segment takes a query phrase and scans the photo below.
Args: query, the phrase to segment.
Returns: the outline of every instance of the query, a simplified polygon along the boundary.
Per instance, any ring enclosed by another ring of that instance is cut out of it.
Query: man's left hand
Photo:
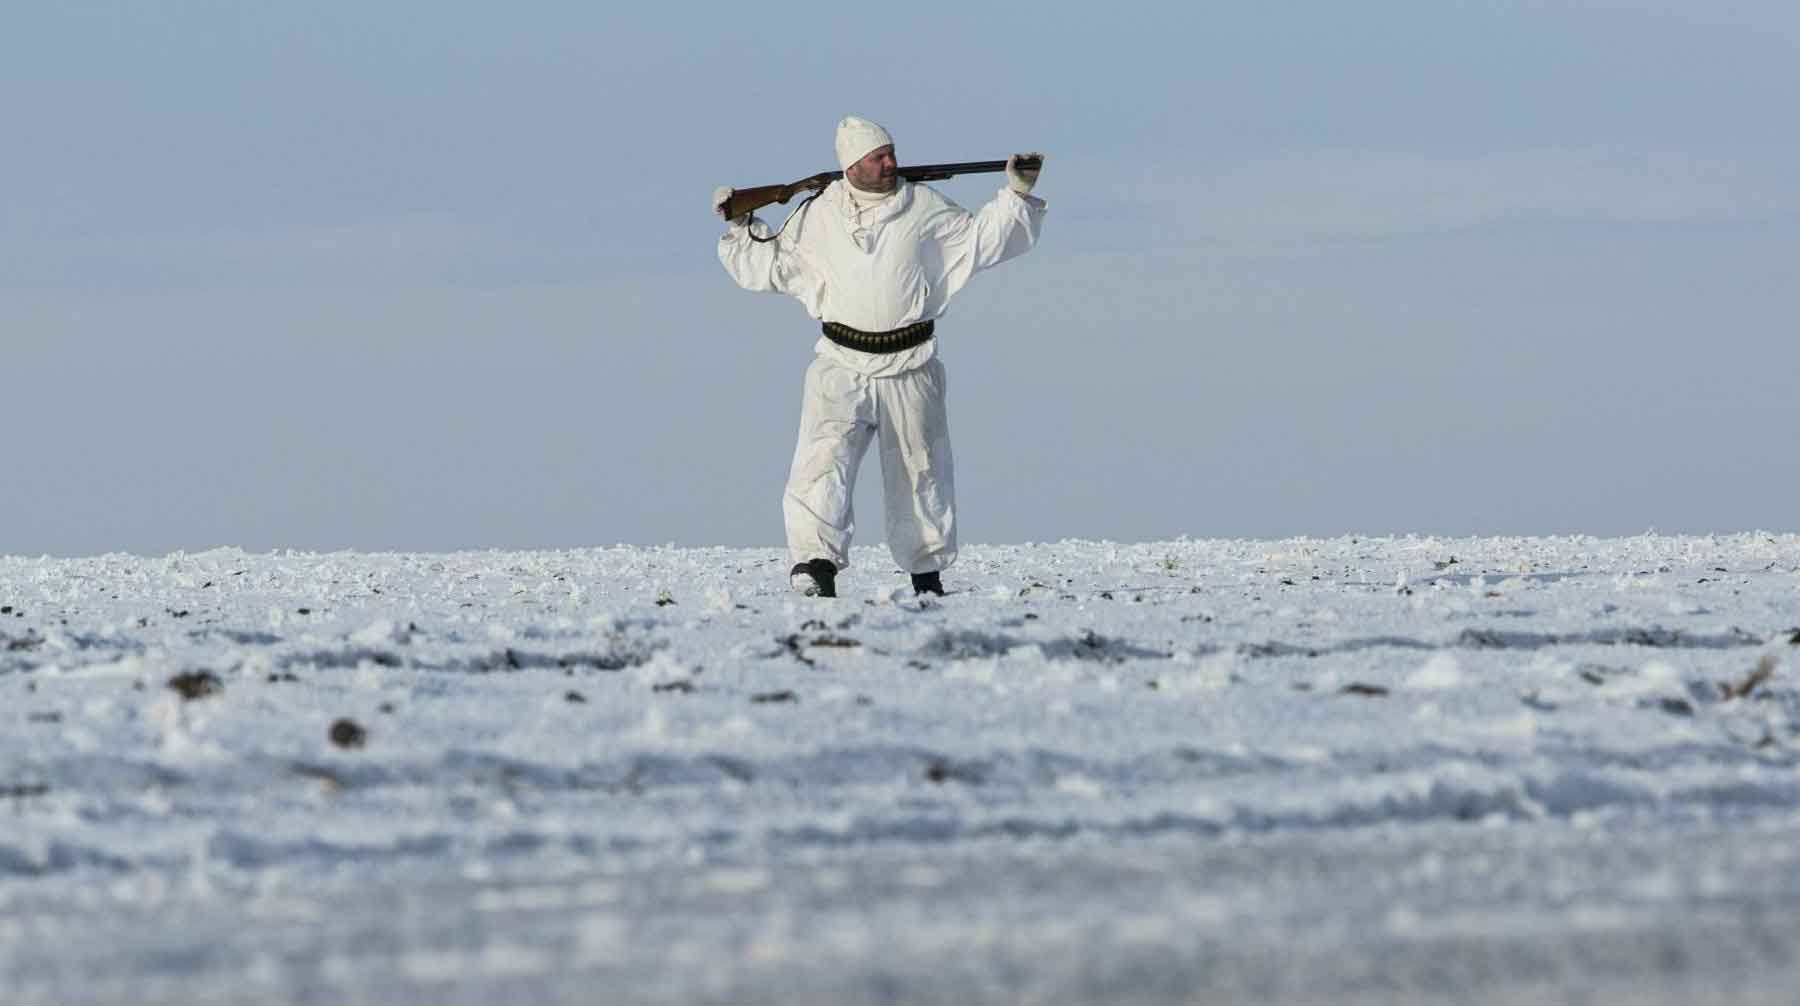
[[[726,218],[726,207],[735,190],[727,186],[718,186],[713,193],[713,210],[720,218],[725,219],[734,226],[743,226],[748,224],[750,216],[749,212],[734,218]]]
[[[1036,184],[1042,168],[1043,153],[1018,153],[1009,157],[1005,169],[1009,188],[1021,195],[1028,194]],[[1022,158],[1034,158],[1038,160],[1038,166],[1030,168],[1022,168],[1017,163]]]

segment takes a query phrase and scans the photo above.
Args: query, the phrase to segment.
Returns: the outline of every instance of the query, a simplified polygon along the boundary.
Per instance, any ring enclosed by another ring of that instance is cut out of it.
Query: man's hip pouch
[[[930,319],[901,328],[884,332],[865,332],[836,322],[826,321],[821,324],[824,336],[837,345],[867,353],[884,354],[899,352],[920,345],[934,337],[935,321]]]

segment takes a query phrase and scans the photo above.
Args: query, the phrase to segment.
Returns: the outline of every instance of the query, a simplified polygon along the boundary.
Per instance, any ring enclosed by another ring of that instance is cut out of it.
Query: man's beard
[[[867,185],[852,177],[846,176],[846,180],[859,191],[878,194],[892,193],[897,188],[898,174],[884,176],[878,175],[867,180]]]

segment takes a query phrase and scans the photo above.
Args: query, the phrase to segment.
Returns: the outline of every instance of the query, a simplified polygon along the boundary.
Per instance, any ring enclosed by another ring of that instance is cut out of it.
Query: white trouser
[[[871,378],[818,356],[807,370],[798,440],[783,501],[788,546],[794,563],[825,557],[845,569],[855,528],[852,495],[859,467],[872,437],[879,439],[888,546],[897,565],[911,574],[947,569],[956,557],[953,466],[945,406],[945,371],[939,359],[893,377]]]

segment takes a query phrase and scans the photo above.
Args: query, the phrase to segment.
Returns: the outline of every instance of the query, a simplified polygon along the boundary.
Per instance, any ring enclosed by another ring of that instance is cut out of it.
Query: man
[[[1007,186],[973,215],[926,185],[899,180],[892,137],[880,125],[850,116],[838,124],[834,148],[844,175],[796,211],[778,235],[749,213],[733,220],[717,246],[720,260],[737,285],[752,291],[787,293],[797,298],[824,329],[805,379],[800,430],[783,503],[793,587],[808,596],[836,597],[835,575],[847,566],[854,525],[852,494],[859,466],[872,438],[879,441],[889,547],[896,564],[911,574],[915,594],[943,593],[940,573],[954,562],[957,552],[952,461],[945,406],[945,372],[936,352],[935,321],[974,273],[1029,251],[1039,238],[1046,203],[1029,195],[1039,171],[1018,168],[1019,154],[1007,162]],[[714,192],[714,211],[723,217],[730,187]]]

